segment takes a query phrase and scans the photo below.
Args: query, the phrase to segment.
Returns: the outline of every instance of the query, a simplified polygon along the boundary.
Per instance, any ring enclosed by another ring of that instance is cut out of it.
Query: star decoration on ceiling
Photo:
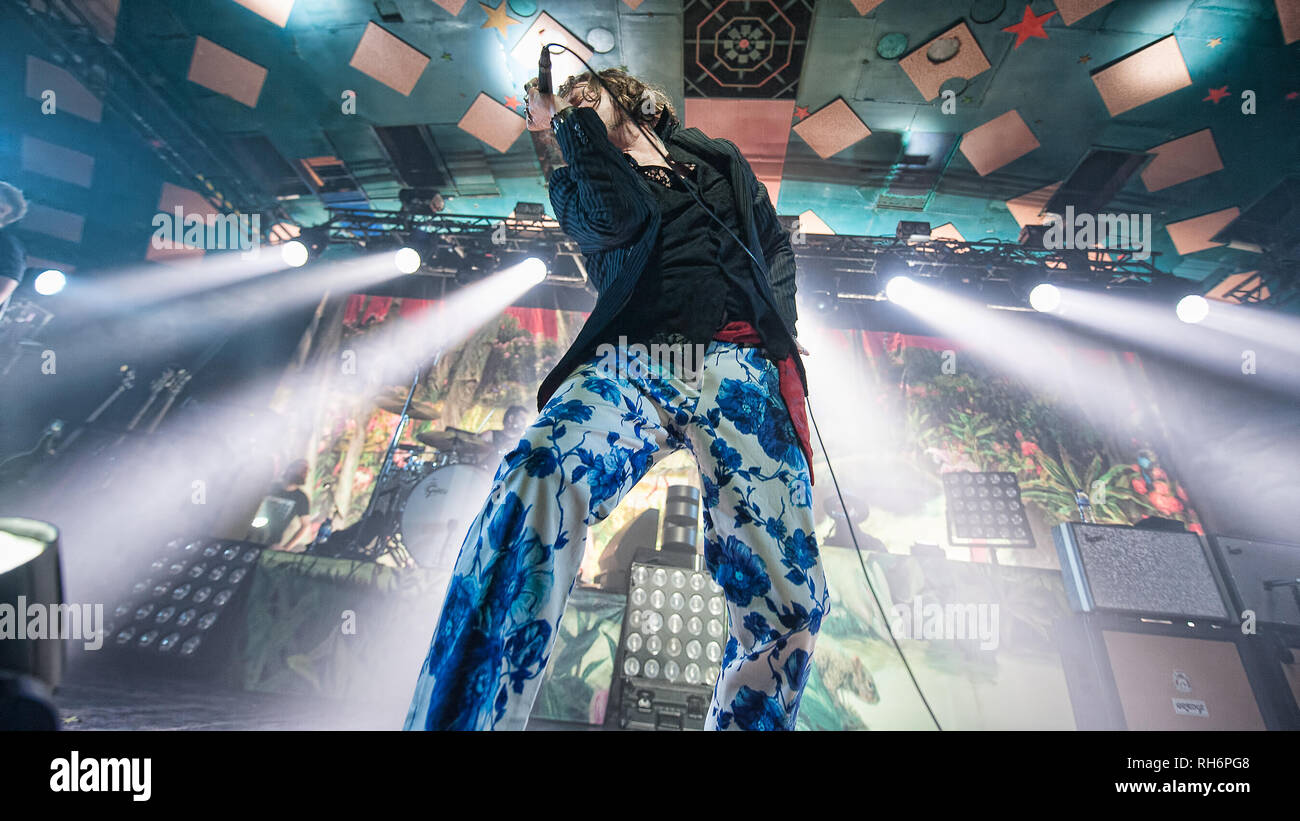
[[[1300,97],[1300,92],[1292,91],[1285,96],[1285,99],[1290,100],[1294,100]]]
[[[794,116],[800,121],[809,116],[809,112],[807,106],[796,106],[794,110]]]
[[[1082,64],[1086,64],[1092,59],[1090,54],[1086,54],[1078,57],[1078,63]]]
[[[1228,86],[1224,86],[1216,89],[1209,89],[1208,94],[1202,101],[1210,101],[1216,104],[1224,98],[1228,96]]]
[[[520,106],[520,102],[518,98],[512,95],[506,98],[504,102],[505,106],[512,109],[516,109]]]
[[[1222,44],[1222,37],[1216,37],[1206,42],[1207,47],[1212,49]]]
[[[441,56],[444,60],[448,61],[452,61],[454,56],[449,52],[443,52]]]
[[[507,12],[507,0],[501,0],[497,7],[493,8],[483,3],[478,3],[489,18],[480,28],[496,28],[503,37],[509,36],[507,30],[508,25],[521,24],[521,22],[510,17]]]
[[[1031,37],[1045,39],[1049,38],[1043,27],[1045,22],[1058,12],[1054,10],[1041,16],[1034,15],[1030,6],[1026,5],[1021,22],[1001,29],[1006,32],[1016,33],[1017,38],[1013,48],[1017,48]]]

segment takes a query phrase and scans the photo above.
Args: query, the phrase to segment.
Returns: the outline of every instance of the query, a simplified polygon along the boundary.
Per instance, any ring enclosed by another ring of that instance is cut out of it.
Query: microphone
[[[538,67],[538,89],[539,93],[547,95],[553,94],[551,69],[551,56],[548,46],[544,44],[541,50]]]

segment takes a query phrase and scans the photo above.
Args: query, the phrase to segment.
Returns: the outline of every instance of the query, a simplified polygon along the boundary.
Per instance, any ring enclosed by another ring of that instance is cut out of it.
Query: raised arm
[[[588,253],[624,245],[638,238],[652,216],[649,207],[641,193],[635,171],[609,140],[603,122],[592,108],[571,108],[563,109],[554,122],[556,138],[567,164],[553,172],[550,183],[550,198],[557,217],[563,229]]]

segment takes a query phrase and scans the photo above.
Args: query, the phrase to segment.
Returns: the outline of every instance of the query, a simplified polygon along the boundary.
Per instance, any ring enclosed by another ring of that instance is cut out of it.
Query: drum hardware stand
[[[0,469],[6,469],[8,477],[23,477],[42,461],[63,456],[88,428],[96,423],[98,419],[124,392],[133,388],[135,377],[134,370],[124,364],[119,370],[123,377],[115,389],[86,420],[65,439],[61,439],[65,424],[62,419],[55,418],[45,427],[34,449],[0,460]]]
[[[55,455],[63,455],[84,433],[87,429],[96,424],[98,420],[114,403],[122,394],[134,387],[136,375],[133,369],[127,364],[118,369],[122,376],[121,380],[116,388],[56,450]]]
[[[353,534],[346,548],[346,553],[364,556],[367,560],[376,561],[389,553],[399,566],[406,567],[413,564],[412,557],[403,544],[398,532],[400,519],[392,514],[390,509],[386,528],[376,533],[373,521],[376,506],[381,497],[394,496],[400,491],[400,483],[393,481],[394,457],[401,437],[410,418],[409,410],[421,378],[437,366],[443,354],[441,347],[434,354],[431,360],[415,369],[397,424],[374,482],[374,490],[371,495],[366,509],[352,529]],[[372,540],[376,543],[373,551],[365,549]]]

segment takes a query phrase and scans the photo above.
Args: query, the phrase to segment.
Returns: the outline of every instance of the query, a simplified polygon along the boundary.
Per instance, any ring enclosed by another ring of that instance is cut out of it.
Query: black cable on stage
[[[843,494],[830,461],[828,452],[812,411],[811,401],[807,401],[809,417],[823,454],[852,541],[870,594],[885,624],[885,628],[924,707],[938,730],[943,729],[924,694],[889,622],[889,618],[875,589],[865,563]],[[618,106],[623,112],[647,137],[649,143],[664,160],[669,163],[669,169],[706,213],[725,230],[763,271],[767,268],[721,218],[707,206],[691,184],[673,167],[673,161],[664,150],[660,150],[656,137],[639,118],[619,101],[596,70],[581,57],[566,46],[558,43],[547,43],[542,47],[549,52],[551,46],[562,48],[580,61],[590,74],[598,81],[613,104]]]

